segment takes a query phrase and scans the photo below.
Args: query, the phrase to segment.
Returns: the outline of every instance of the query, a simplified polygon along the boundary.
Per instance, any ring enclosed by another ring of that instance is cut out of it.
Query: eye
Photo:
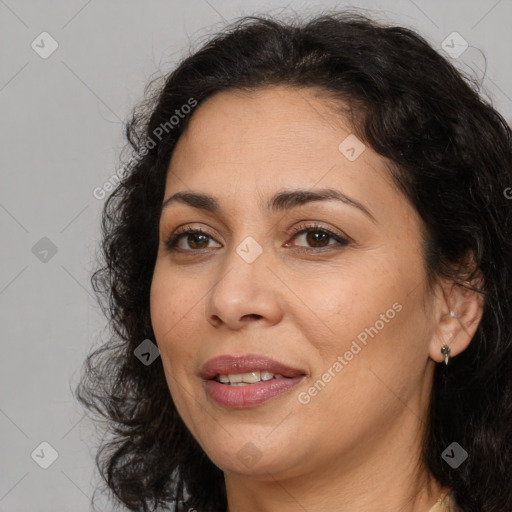
[[[306,242],[311,247],[298,246],[297,248],[307,252],[318,252],[333,245],[344,246],[348,245],[350,241],[339,234],[333,232],[316,224],[310,225],[301,224],[289,233],[292,239],[300,239],[303,234]],[[199,228],[185,227],[183,228],[178,228],[165,243],[168,250],[176,252],[198,252],[210,248],[208,244],[213,238],[211,235]],[[334,244],[328,242],[330,239],[335,240]],[[290,247],[290,243],[286,242],[285,247]],[[187,247],[182,246],[187,245]]]
[[[310,225],[301,224],[290,233],[293,239],[298,239],[302,238],[310,247],[299,246],[309,252],[313,249],[323,249],[333,245],[344,246],[348,245],[350,241],[342,236],[316,224]],[[328,243],[329,239],[333,239],[336,243],[332,244]],[[289,246],[288,242],[286,245]]]
[[[183,228],[178,228],[165,243],[168,250],[175,251],[200,251],[198,250],[208,249],[208,239],[215,240],[208,233],[200,229],[188,227]],[[189,248],[178,246],[183,239]]]

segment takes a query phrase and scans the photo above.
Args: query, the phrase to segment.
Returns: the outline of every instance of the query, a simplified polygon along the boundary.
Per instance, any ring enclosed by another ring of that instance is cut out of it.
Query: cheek
[[[414,284],[406,286],[398,271],[394,275],[390,273],[391,264],[384,268],[376,265],[372,272],[355,271],[346,274],[343,280],[332,279],[323,289],[325,295],[310,292],[308,299],[313,304],[325,304],[330,301],[333,305],[330,310],[326,307],[321,311],[330,313],[324,316],[318,315],[324,322],[317,322],[322,328],[318,331],[305,326],[316,349],[321,358],[321,365],[316,365],[317,376],[321,381],[317,387],[322,390],[312,402],[318,403],[320,413],[321,407],[331,407],[339,412],[349,410],[362,412],[372,408],[382,413],[382,407],[401,406],[393,391],[402,396],[404,388],[411,390],[416,386],[415,377],[421,374],[427,357],[428,331],[422,305],[420,287],[413,293],[409,293]],[[335,366],[338,356],[343,357],[342,370],[339,364]],[[312,394],[318,393],[316,389],[311,389]]]
[[[336,359],[336,355],[342,355],[350,349],[351,343],[366,328],[373,325],[379,318],[379,314],[392,307],[394,297],[389,288],[389,283],[385,286],[376,286],[377,282],[376,277],[363,269],[353,266],[348,269],[342,269],[311,281],[297,279],[291,284],[294,294],[290,302],[298,307],[290,312],[300,329],[307,337],[322,358],[324,367],[329,367]]]
[[[190,428],[190,413],[187,398],[191,394],[190,383],[190,377],[194,371],[193,362],[197,347],[195,347],[193,334],[186,332],[187,319],[186,315],[194,305],[188,303],[191,293],[178,293],[185,288],[172,276],[163,272],[161,267],[157,264],[155,268],[150,294],[150,310],[152,326],[155,336],[155,341],[159,349],[166,380],[173,401],[181,417]]]
[[[351,334],[334,342],[334,337],[331,338],[332,344],[328,354],[326,349],[322,355],[323,362],[322,373],[317,374],[301,396],[300,409],[307,415],[309,426],[312,430],[320,429],[331,433],[325,447],[336,450],[341,439],[350,439],[352,444],[357,445],[357,440],[367,440],[376,435],[395,419],[404,413],[405,403],[410,414],[420,417],[421,413],[415,397],[421,390],[420,382],[424,363],[419,351],[415,351],[411,346],[411,338],[419,332],[413,330],[415,322],[410,316],[411,311],[404,312],[405,307],[376,334],[369,334],[365,345]],[[367,333],[365,329],[374,325],[379,315],[368,325],[361,324],[360,332]],[[345,362],[335,366],[338,354]],[[356,342],[359,346],[350,351],[352,341]],[[381,312],[377,306],[377,313]]]
[[[197,303],[200,297],[199,291],[194,292],[194,282],[184,282],[176,272],[172,272],[161,263],[157,261],[153,276],[150,293],[150,308],[151,320],[157,341],[163,344],[167,344],[169,340],[173,339],[176,332],[182,329],[187,319],[187,315],[198,314],[195,310],[199,305]]]
[[[187,323],[186,316],[191,308],[184,296],[184,287],[172,276],[163,272],[161,267],[157,264],[155,268],[150,294],[150,315],[156,343],[161,353],[162,361],[169,385],[174,390],[177,385],[172,380],[177,379],[183,379],[193,353],[193,344],[194,338],[186,334],[183,329]]]

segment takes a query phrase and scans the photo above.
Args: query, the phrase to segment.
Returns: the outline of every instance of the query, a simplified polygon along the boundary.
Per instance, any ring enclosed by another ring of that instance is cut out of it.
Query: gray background
[[[88,282],[99,237],[100,211],[104,202],[93,195],[115,172],[123,140],[123,122],[142,95],[145,83],[156,73],[169,71],[187,53],[190,46],[241,15],[269,11],[278,14],[285,5],[299,13],[350,5],[376,11],[380,18],[415,28],[437,47],[455,30],[469,43],[469,48],[453,62],[482,81],[488,95],[510,124],[512,117],[512,0],[426,1],[421,0],[337,2],[210,0],[160,0],[142,1],[114,0],[30,1],[0,0],[0,46],[2,64],[0,68],[1,163],[0,214],[1,238],[0,290],[2,351],[0,381],[1,474],[0,479],[0,512],[87,511],[97,477],[93,460],[96,440],[94,429],[72,397],[70,387],[76,384],[82,362],[93,344],[97,344],[105,325]],[[52,41],[40,33],[47,31],[58,44],[57,50],[45,59],[31,47],[33,40],[39,52],[49,52]],[[40,442],[48,442],[59,455],[46,470],[36,463],[51,462],[51,451]],[[106,499],[97,501],[98,510],[112,510]]]

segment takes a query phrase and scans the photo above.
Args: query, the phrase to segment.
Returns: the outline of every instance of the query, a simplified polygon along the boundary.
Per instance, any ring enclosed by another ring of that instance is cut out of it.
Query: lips
[[[217,404],[225,408],[247,408],[259,406],[274,398],[288,393],[306,378],[306,372],[300,369],[292,367],[263,356],[252,354],[237,357],[224,355],[210,360],[203,366],[201,375],[203,379],[206,394],[208,398]],[[219,376],[228,376],[232,378],[238,374],[247,374],[251,372],[268,372],[278,376],[270,379],[249,384],[230,385],[216,380]]]
[[[206,380],[210,380],[220,375],[239,374],[255,371],[265,371],[281,375],[284,377],[291,378],[305,375],[307,373],[300,369],[291,367],[267,357],[252,354],[241,356],[231,356],[225,355],[214,358],[208,361],[202,368],[201,377]]]

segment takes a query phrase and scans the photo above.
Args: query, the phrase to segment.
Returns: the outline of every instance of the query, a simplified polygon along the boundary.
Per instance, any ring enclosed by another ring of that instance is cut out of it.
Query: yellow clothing
[[[444,497],[444,498],[439,500],[428,512],[460,512],[460,509],[456,505],[451,492]]]

